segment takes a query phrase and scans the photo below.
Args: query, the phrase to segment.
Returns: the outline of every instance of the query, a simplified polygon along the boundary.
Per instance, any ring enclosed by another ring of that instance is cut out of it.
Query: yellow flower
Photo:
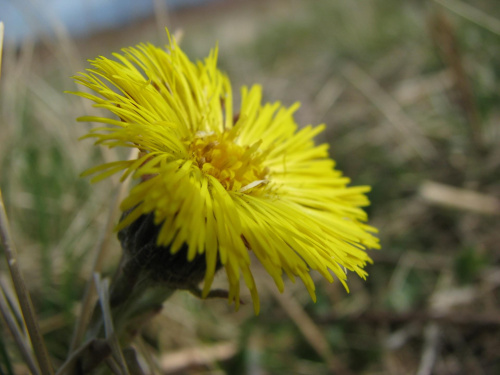
[[[156,242],[161,250],[175,253],[184,245],[187,249],[187,262],[204,253],[206,261],[203,295],[208,295],[218,263],[225,269],[229,285],[229,301],[239,305],[239,286],[241,275],[251,293],[255,310],[259,310],[258,294],[250,266],[252,252],[272,277],[280,291],[284,289],[283,270],[293,282],[296,275],[302,280],[315,301],[315,286],[309,272],[314,269],[332,283],[334,273],[346,288],[347,270],[352,271],[365,278],[364,266],[371,261],[365,250],[379,247],[378,239],[372,235],[377,229],[364,224],[368,217],[361,207],[369,204],[365,194],[370,187],[348,187],[349,180],[334,168],[334,161],[328,157],[328,144],[315,145],[313,138],[324,129],[324,125],[298,128],[293,116],[299,104],[286,108],[279,103],[262,104],[262,88],[258,85],[241,89],[241,106],[237,114],[233,114],[233,99],[230,80],[217,69],[217,48],[202,62],[192,63],[172,38],[166,50],[147,44],[121,50],[123,54],[113,54],[116,60],[100,57],[90,62],[93,67],[74,79],[98,94],[76,93],[95,102],[96,107],[104,108],[116,115],[116,119],[86,116],[78,120],[102,123],[106,126],[93,129],[87,136],[97,138],[96,144],[137,148],[141,153],[137,160],[107,163],[88,170],[85,175],[97,173],[94,182],[124,170],[123,180],[130,174],[139,181],[121,204],[121,210],[132,210],[117,228],[123,229],[145,214],[154,213],[155,224],[161,226]]]

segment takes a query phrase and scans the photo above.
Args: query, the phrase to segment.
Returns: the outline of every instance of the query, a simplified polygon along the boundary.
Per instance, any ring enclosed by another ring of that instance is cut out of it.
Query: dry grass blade
[[[68,357],[64,363],[57,371],[55,375],[62,375],[72,368],[75,364],[82,356],[88,349],[93,344],[94,340],[90,339],[76,350],[72,352],[70,356]]]
[[[22,321],[23,319],[20,305],[15,293],[15,292],[10,284],[5,281],[7,280],[3,278],[4,274],[0,279],[0,287],[2,290],[12,312],[17,321]],[[26,340],[28,338],[27,333],[24,325],[23,327],[19,327],[23,330],[23,334]]]
[[[39,370],[34,359],[28,343],[26,342],[26,338],[15,320],[13,311],[9,307],[8,303],[6,299],[3,287],[0,293],[0,311],[5,321],[5,322],[11,333],[26,364],[32,373],[32,374],[36,375],[40,374]]]
[[[116,194],[114,199],[110,206],[105,226],[104,227],[97,242],[95,250],[95,256],[92,267],[92,272],[95,273],[101,270],[102,263],[105,257],[107,246],[111,236],[112,230],[117,213],[119,203],[125,192],[128,187],[129,178],[127,180],[120,184],[120,187]],[[83,337],[91,316],[94,306],[94,289],[92,286],[92,280],[89,278],[82,300],[82,306],[81,311],[77,319],[73,335],[70,346],[70,352],[76,349]],[[138,149],[133,149],[130,154],[129,159],[137,158]]]
[[[46,375],[53,374],[53,370],[50,361],[49,355],[39,329],[38,323],[34,308],[17,260],[17,252],[11,234],[10,228],[1,192],[0,190],[0,235],[4,248],[5,255],[9,268],[18,300],[20,304],[24,319],[30,338],[42,374]]]
[[[134,341],[136,347],[140,353],[142,358],[144,359],[147,365],[150,374],[153,375],[159,375],[160,373],[160,369],[158,364],[153,357],[151,350],[146,347],[146,344],[140,335]]]
[[[336,374],[350,375],[351,373],[344,364],[337,360],[332,352],[329,344],[321,331],[315,323],[304,310],[297,300],[290,295],[285,295],[280,293],[271,282],[268,282],[268,288],[285,311],[294,322],[311,346],[324,360],[328,365],[331,371]]]
[[[45,2],[37,0],[28,0],[25,5],[24,10],[24,16],[28,16],[28,20],[35,25],[40,24],[40,15],[48,21],[47,24],[51,27],[53,34],[57,39],[57,43],[54,43],[41,32],[40,38],[45,42],[46,46],[54,51],[55,55],[58,55],[67,64],[73,67],[73,71],[80,70],[82,60],[79,56],[78,52],[72,40],[69,32],[63,21],[58,17],[56,13],[49,11],[50,7],[46,6]]]
[[[335,104],[344,91],[346,85],[339,82],[336,76],[333,76],[326,81],[315,96],[315,107],[317,108],[318,112],[323,114],[323,120],[328,112]]]
[[[441,53],[444,62],[449,68],[453,76],[454,83],[458,94],[455,100],[462,111],[463,112],[469,126],[473,145],[479,150],[483,148],[482,141],[482,129],[480,117],[471,83],[466,71],[463,60],[456,31],[445,15],[439,12],[430,19],[431,34]]]
[[[425,181],[420,187],[419,192],[422,197],[429,202],[439,205],[446,206],[467,211],[475,212],[488,215],[500,215],[500,200],[495,197],[465,189],[450,186],[430,181]]]
[[[165,37],[166,39],[165,27],[170,24],[169,20],[169,16],[167,2],[159,0],[153,0],[154,11],[154,16],[155,14],[158,35],[163,42]]]
[[[0,189],[0,236],[4,247],[4,251],[19,302],[23,315],[24,319],[38,362],[42,374],[47,375],[53,374],[52,366],[50,362],[49,355],[39,329],[37,319],[32,302],[17,261],[17,253],[12,238],[9,224],[2,196]],[[3,22],[0,22],[0,78],[1,76],[1,67],[3,50],[4,28]]]
[[[436,150],[429,140],[422,135],[419,127],[413,120],[404,113],[400,106],[370,75],[354,64],[350,64],[342,70],[344,76],[374,104],[388,120],[395,130],[400,134],[401,144],[405,144],[411,148],[413,152],[424,160],[429,160],[436,156]]]
[[[110,344],[113,356],[118,363],[122,374],[128,375],[129,373],[127,365],[122,351],[117,337],[114,331],[112,315],[109,300],[109,280],[102,280],[97,272],[94,276],[94,280],[99,297],[99,301],[102,309],[105,333],[106,338]]]
[[[316,317],[315,320],[319,325],[327,325],[332,324],[341,320],[356,323],[365,324],[369,324],[373,326],[380,326],[386,324],[396,324],[421,323],[435,322],[441,324],[447,324],[466,327],[476,327],[479,329],[497,329],[500,325],[500,318],[499,314],[495,312],[481,313],[477,312],[469,313],[463,312],[459,313],[455,312],[441,312],[416,310],[402,313],[397,313],[393,311],[369,311],[356,315],[342,315],[334,313]]]
[[[413,78],[407,81],[404,81],[393,91],[395,99],[404,106],[416,105],[420,101],[425,100],[431,96],[445,92],[453,88],[455,83],[453,75],[449,68],[441,71],[424,76]]]
[[[105,361],[112,373],[118,375],[122,375],[122,373],[120,367],[116,362],[113,357],[107,357]]]
[[[434,368],[438,355],[440,339],[440,329],[438,325],[433,322],[426,327],[425,332],[425,344],[424,349],[418,371],[416,375],[432,375]]]
[[[145,374],[137,357],[137,352],[132,347],[128,347],[123,350],[124,356],[130,372],[133,375],[145,375]],[[151,370],[147,374],[152,375],[152,374]]]
[[[480,26],[500,36],[500,20],[497,19],[485,13],[474,7],[462,2],[455,0],[433,0],[437,3],[453,12],[470,21],[475,23]]]
[[[207,346],[185,349],[162,355],[160,359],[160,364],[163,374],[172,374],[185,373],[182,371],[193,366],[201,366],[210,364],[216,361],[226,360],[232,358],[237,352],[237,344],[233,342],[225,342]]]
[[[91,317],[94,306],[95,293],[91,280],[88,280],[82,301],[82,305],[80,313],[77,318],[75,328],[70,346],[70,353],[74,351],[82,340]],[[118,191],[114,202],[110,208],[106,224],[101,233],[96,245],[95,252],[95,256],[92,269],[93,272],[97,272],[101,270],[101,265],[105,256],[107,245],[111,235],[113,225],[113,221],[116,216],[117,201],[118,203],[120,195]]]
[[[0,22],[0,79],[1,77],[2,60],[3,48],[4,30],[4,26],[3,22]]]

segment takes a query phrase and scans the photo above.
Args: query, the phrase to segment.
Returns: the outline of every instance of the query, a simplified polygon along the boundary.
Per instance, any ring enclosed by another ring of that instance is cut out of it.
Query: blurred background
[[[203,59],[218,41],[221,67],[231,78],[235,93],[241,85],[263,84],[266,101],[302,102],[296,121],[301,125],[327,123],[327,129],[320,140],[331,144],[330,153],[354,185],[371,185],[370,223],[380,229],[382,250],[370,252],[375,263],[366,268],[370,275],[366,282],[351,276],[349,295],[339,283],[329,284],[316,274],[318,303],[312,303],[303,285],[288,283],[282,296],[255,262],[262,307],[258,317],[249,303],[236,312],[223,300],[201,300],[181,291],[165,303],[163,311],[149,323],[135,345],[145,362],[153,361],[156,374],[371,374],[500,374],[500,8],[495,0],[436,0],[414,1],[384,0],[258,0],[126,1],[0,0],[0,18],[5,24],[5,41],[0,88],[0,184],[20,257],[20,264],[28,283],[47,345],[57,367],[64,361],[83,290],[90,275],[97,239],[104,228],[115,187],[111,180],[92,185],[78,174],[101,160],[117,160],[116,151],[94,148],[91,141],[77,141],[91,126],[74,121],[77,116],[100,113],[88,103],[62,91],[78,89],[70,77],[88,67],[87,60],[142,42],[167,43],[165,27],[180,37],[182,47],[192,59]],[[3,322],[0,326],[0,373],[9,374],[9,363],[17,374],[28,373]],[[121,251],[114,235],[108,245],[102,273],[112,275]],[[2,282],[8,287],[9,277],[5,263],[0,264]],[[223,274],[215,281],[224,288]]]

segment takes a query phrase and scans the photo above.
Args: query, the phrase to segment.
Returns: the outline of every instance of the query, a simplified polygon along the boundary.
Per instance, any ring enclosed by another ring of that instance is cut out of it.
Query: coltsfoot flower
[[[365,278],[364,266],[371,261],[365,250],[379,247],[374,228],[366,224],[367,216],[362,207],[370,204],[365,194],[370,188],[366,186],[352,187],[329,157],[327,144],[316,145],[312,139],[324,130],[324,125],[299,128],[293,116],[299,105],[285,107],[279,103],[262,104],[262,86],[242,87],[241,92],[241,107],[233,114],[233,96],[229,78],[217,69],[217,47],[201,62],[192,63],[171,37],[169,45],[164,49],[148,44],[123,49],[121,54],[114,54],[115,60],[101,57],[90,62],[93,67],[75,78],[77,82],[94,91],[96,95],[80,92],[75,93],[94,102],[95,106],[109,110],[116,118],[85,116],[78,120],[102,123],[106,125],[91,130],[87,137],[95,138],[97,144],[113,147],[139,148],[140,154],[136,160],[125,160],[102,164],[89,170],[84,175],[96,174],[92,181],[99,181],[123,170],[122,180],[131,174],[138,182],[121,204],[121,209],[129,212],[116,229],[121,230],[145,215],[153,215],[155,225],[159,228],[156,240],[158,250],[175,254],[182,248],[186,249],[186,263],[204,255],[206,267],[202,295],[208,295],[217,268],[224,268],[229,286],[229,300],[238,307],[241,275],[250,292],[256,313],[259,309],[259,300],[251,266],[251,251],[274,280],[280,292],[284,289],[283,270],[293,282],[298,275],[315,301],[315,286],[310,275],[311,268],[333,283],[334,273],[346,288],[347,271],[352,271]]]

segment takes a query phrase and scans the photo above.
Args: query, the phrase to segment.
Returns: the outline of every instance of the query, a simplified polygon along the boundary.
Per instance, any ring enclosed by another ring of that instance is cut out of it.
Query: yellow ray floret
[[[251,293],[257,313],[259,307],[257,291],[250,267],[252,252],[283,291],[283,271],[292,279],[301,278],[314,300],[315,288],[309,272],[314,269],[332,283],[335,274],[347,289],[347,270],[366,278],[364,266],[371,261],[365,250],[380,247],[375,235],[376,229],[365,224],[367,216],[362,207],[369,204],[365,194],[370,187],[348,187],[349,180],[336,170],[333,161],[329,158],[327,145],[315,145],[313,138],[323,130],[324,126],[298,128],[293,116],[299,104],[287,108],[278,103],[262,105],[262,88],[258,85],[241,90],[242,104],[234,117],[231,86],[227,77],[217,69],[217,48],[202,62],[192,63],[172,39],[165,50],[146,43],[122,50],[113,60],[103,57],[91,61],[92,68],[74,78],[96,94],[74,93],[93,101],[96,107],[104,108],[116,115],[114,119],[86,116],[78,120],[97,122],[104,125],[90,131],[86,137],[96,138],[96,144],[137,148],[141,151],[138,160],[112,162],[92,168],[84,174],[95,174],[94,180],[100,180],[124,170],[123,179],[130,174],[139,181],[120,206],[122,210],[130,210],[129,215],[119,224],[118,229],[126,227],[145,214],[154,213],[155,223],[161,228],[156,242],[161,251],[177,252],[183,247],[187,248],[186,262],[204,254],[206,261],[206,271],[203,295],[208,295],[218,263],[224,268],[229,282],[229,299],[238,305],[241,276]]]

